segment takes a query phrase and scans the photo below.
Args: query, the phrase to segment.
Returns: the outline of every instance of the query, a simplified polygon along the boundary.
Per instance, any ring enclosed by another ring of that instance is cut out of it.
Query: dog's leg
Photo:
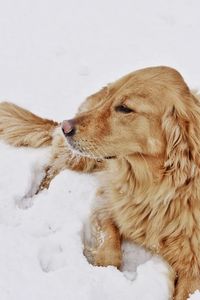
[[[61,153],[56,157],[53,156],[46,168],[45,167],[44,174],[45,174],[37,190],[36,194],[45,189],[48,189],[51,182],[54,178],[57,175],[62,171],[68,169],[79,172],[89,173],[102,171],[105,167],[105,162],[101,161],[95,161],[95,160],[83,157],[75,157],[70,153],[68,149],[67,148],[65,153]]]
[[[179,243],[175,245],[176,240],[171,243],[174,247],[169,252],[169,247],[164,246],[165,254],[167,254],[170,256],[163,255],[168,262],[171,266],[174,271],[175,277],[175,281],[174,300],[187,300],[191,294],[195,292],[196,290],[200,290],[200,272],[199,249],[199,245],[198,240],[193,239],[196,243],[191,244],[192,237],[190,240],[180,238]]]
[[[54,170],[53,166],[48,166],[47,168],[46,166],[44,173],[45,171],[45,174],[37,189],[35,194],[37,195],[37,194],[45,189],[48,189],[50,184],[53,179],[59,172],[59,170]]]
[[[85,224],[84,229],[83,239],[84,245],[84,254],[89,262],[90,263],[97,266],[106,266],[111,265],[120,268],[122,259],[121,246],[121,239],[120,234],[111,217],[107,213],[105,208],[102,207],[95,209],[91,215],[87,224]]]
[[[90,219],[90,223],[85,226],[84,230],[86,231],[84,234],[84,254],[89,262],[90,263],[97,266],[105,266],[112,265],[120,269],[122,256],[121,252],[120,237],[118,230],[111,219],[101,219],[97,212],[94,212]]]
[[[74,171],[88,173],[102,171],[105,167],[105,161],[97,160],[91,158],[74,155],[69,148],[61,131],[59,127],[54,135],[52,145],[52,150],[51,157],[48,164],[45,169],[45,174],[37,190],[36,194],[45,189],[48,189],[50,184],[54,177],[64,170],[69,169]]]
[[[177,282],[175,288],[174,300],[187,300],[192,293],[200,289],[200,276],[196,277],[190,276],[190,272],[189,274],[182,276],[180,275],[177,280]]]

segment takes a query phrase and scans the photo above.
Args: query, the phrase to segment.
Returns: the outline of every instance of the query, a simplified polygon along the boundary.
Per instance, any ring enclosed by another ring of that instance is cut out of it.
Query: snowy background
[[[190,86],[194,88],[200,88],[200,19],[199,15],[200,5],[199,0],[153,0],[149,1],[139,0],[30,0],[0,0],[0,101],[7,100],[27,108],[39,115],[60,121],[73,117],[78,106],[84,98],[108,83],[127,73],[139,68],[155,65],[168,65],[179,69]],[[129,245],[124,245],[124,264],[121,272],[112,267],[100,268],[89,265],[82,253],[81,231],[83,222],[87,217],[97,184],[95,178],[66,171],[57,176],[48,190],[33,198],[29,209],[24,209],[21,200],[33,181],[35,174],[47,160],[49,155],[48,150],[14,149],[2,143],[0,149],[0,300],[124,300],[168,300],[167,272],[164,263],[157,257],[153,257],[142,249]],[[195,294],[190,299],[200,299],[200,294]]]

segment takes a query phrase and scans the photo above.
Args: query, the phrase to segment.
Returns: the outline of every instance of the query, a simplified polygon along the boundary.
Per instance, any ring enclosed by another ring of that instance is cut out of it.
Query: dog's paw
[[[104,241],[104,234],[101,230],[101,228],[96,219],[96,223],[95,221],[91,227],[91,223],[89,221],[85,223],[83,228],[82,235],[82,236],[84,247],[83,253],[84,255],[87,259],[89,263],[93,265],[97,265],[96,258],[97,253],[100,247],[103,245]]]
[[[34,166],[29,183],[27,189],[27,190],[23,196],[21,197],[16,197],[15,199],[15,203],[18,208],[23,209],[27,209],[31,207],[34,203],[34,197],[38,194],[39,190],[39,186],[40,186],[45,174],[44,168],[39,166]]]
[[[95,250],[90,248],[84,247],[83,253],[89,263],[95,266],[96,265],[95,256],[96,251]]]
[[[84,229],[83,237],[84,249],[83,253],[86,257],[89,263],[96,266],[107,266],[111,265],[117,267],[118,269],[121,265],[121,251],[119,243],[115,244],[115,236],[113,236],[108,232],[104,231],[99,220],[95,219],[92,224],[85,224]]]
[[[18,208],[23,209],[27,209],[33,206],[34,201],[33,198],[27,197],[25,196],[21,198],[20,197],[16,197],[15,200],[15,204]]]

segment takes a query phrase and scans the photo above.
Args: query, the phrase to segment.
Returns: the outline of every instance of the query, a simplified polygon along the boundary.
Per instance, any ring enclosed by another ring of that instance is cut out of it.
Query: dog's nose
[[[64,120],[62,123],[61,127],[63,132],[66,137],[71,136],[73,136],[75,133],[75,128],[73,120]]]

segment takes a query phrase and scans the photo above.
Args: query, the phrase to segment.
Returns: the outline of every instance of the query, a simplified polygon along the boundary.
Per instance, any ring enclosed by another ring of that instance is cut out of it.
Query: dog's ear
[[[190,105],[189,109],[187,113],[189,119],[188,122],[187,138],[189,147],[191,154],[192,157],[195,163],[200,167],[200,102],[195,96],[191,95],[190,100]]]
[[[164,116],[162,122],[162,126],[166,140],[166,154],[165,169],[170,170],[180,169],[180,170],[184,171],[187,166],[193,161],[193,162],[200,167],[200,105],[198,100],[191,93],[184,103],[184,110],[182,105],[181,111],[178,106],[174,106],[171,110],[167,111]]]

